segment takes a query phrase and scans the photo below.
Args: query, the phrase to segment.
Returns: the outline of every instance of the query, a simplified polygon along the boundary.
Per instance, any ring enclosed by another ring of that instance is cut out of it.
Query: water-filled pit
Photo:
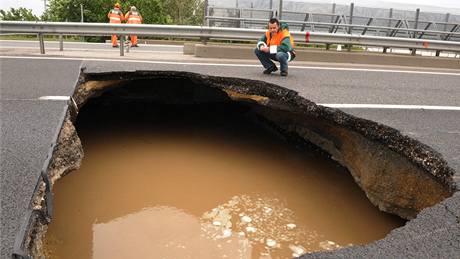
[[[126,81],[89,81],[80,86],[75,100],[81,108],[75,124],[85,152],[81,168],[65,176],[53,186],[55,214],[46,234],[44,254],[51,258],[115,258],[138,257],[171,258],[286,258],[320,250],[329,250],[356,244],[365,244],[384,237],[393,229],[402,226],[405,221],[398,217],[381,211],[388,211],[410,219],[424,207],[430,206],[449,195],[449,189],[444,187],[442,182],[422,172],[397,153],[354,132],[348,133],[343,127],[324,119],[288,111],[282,102],[265,97],[263,92],[259,95],[232,88],[218,89],[176,75]],[[412,195],[421,192],[413,188],[399,188],[399,181],[401,186],[423,182],[422,189],[428,194]],[[382,184],[378,178],[381,173],[395,175],[403,179],[390,180],[392,176],[384,175]]]
[[[153,255],[158,258],[257,258],[270,255],[274,258],[287,258],[300,255],[306,252],[364,243],[382,238],[391,230],[402,225],[404,221],[395,216],[381,212],[368,201],[363,191],[356,185],[346,169],[311,147],[297,148],[246,117],[249,108],[234,103],[178,106],[166,105],[133,108],[130,104],[97,105],[89,103],[80,113],[77,126],[85,153],[81,168],[60,180],[55,187],[55,217],[48,230],[47,241],[52,258],[70,257],[75,258],[147,258]]]

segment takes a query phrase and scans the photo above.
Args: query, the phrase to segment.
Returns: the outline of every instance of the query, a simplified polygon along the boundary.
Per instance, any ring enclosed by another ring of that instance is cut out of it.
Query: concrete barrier
[[[326,62],[343,63],[371,64],[374,65],[393,65],[402,66],[425,67],[460,69],[460,59],[456,58],[428,57],[403,55],[401,54],[383,54],[364,52],[342,52],[322,50],[302,49],[296,49],[297,54],[296,61]],[[211,44],[204,45],[202,44],[195,44],[195,57],[212,58],[239,59],[248,59],[248,57],[256,59],[254,52],[255,46],[244,46],[240,45],[234,46]]]
[[[183,54],[186,55],[194,55],[195,53],[195,47],[196,43],[184,43],[183,50]]]

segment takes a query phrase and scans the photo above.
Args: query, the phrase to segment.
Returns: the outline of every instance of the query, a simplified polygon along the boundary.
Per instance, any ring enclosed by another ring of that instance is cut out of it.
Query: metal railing
[[[345,32],[348,32],[350,28],[354,29],[353,32],[365,35],[366,32],[371,30],[376,31],[383,32],[387,35],[390,31],[403,32],[409,35],[435,35],[437,36],[442,35],[445,37],[440,37],[441,39],[446,40],[445,38],[455,36],[460,38],[460,32],[456,32],[460,25],[455,25],[453,31],[426,30],[407,28],[398,28],[382,26],[376,26],[356,24],[335,23],[325,22],[313,22],[290,20],[284,20],[282,21],[288,23],[290,27],[301,26],[300,31],[304,31],[308,25],[312,30],[319,28],[327,28],[329,32],[334,33],[341,29]],[[253,24],[261,25],[265,27],[267,23],[267,19],[253,18],[242,18],[224,17],[206,16],[207,20],[212,21],[236,21],[249,22]],[[396,35],[396,33],[394,32],[389,35]],[[357,31],[360,29],[362,31]],[[420,36],[417,38],[421,38]]]
[[[45,54],[43,35],[110,35],[115,34],[121,36],[120,55],[124,55],[123,44],[123,36],[130,35],[139,35],[157,37],[192,38],[207,40],[214,39],[223,40],[241,40],[256,41],[266,31],[261,29],[225,28],[219,27],[197,26],[159,25],[133,24],[84,23],[74,23],[68,22],[64,23],[50,22],[22,22],[0,21],[0,33],[24,33],[37,34],[39,38],[41,53]],[[347,34],[301,31],[290,31],[296,42],[301,43],[336,44],[370,46],[433,50],[440,51],[445,51],[460,52],[460,42],[411,38],[385,37],[357,34]],[[460,33],[452,33],[456,35]]]
[[[421,10],[417,9],[414,20],[393,18],[393,10],[390,8],[390,17],[374,17],[353,15],[353,5],[350,6],[349,14],[305,12],[298,12],[283,10],[282,20],[288,22],[294,30],[304,30],[307,25],[310,31],[327,32],[336,32],[339,28],[345,33],[351,33],[368,34],[376,36],[408,37],[417,38],[460,41],[460,36],[454,33],[460,30],[460,23],[448,22],[450,14],[446,14],[445,21],[431,21],[419,19]],[[268,19],[272,17],[278,17],[277,10],[263,9],[233,8],[216,7],[210,6],[206,12],[205,23],[210,26],[225,27],[256,28],[264,28]]]

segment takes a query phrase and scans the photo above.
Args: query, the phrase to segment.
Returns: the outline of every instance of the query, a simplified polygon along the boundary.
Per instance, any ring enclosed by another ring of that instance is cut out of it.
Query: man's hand
[[[268,46],[263,46],[259,49],[263,52],[268,53],[270,49]]]

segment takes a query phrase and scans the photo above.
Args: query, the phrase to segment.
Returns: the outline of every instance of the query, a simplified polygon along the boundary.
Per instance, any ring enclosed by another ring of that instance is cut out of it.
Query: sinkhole
[[[54,213],[52,222],[35,233],[30,246],[32,253],[50,258],[130,258],[134,257],[183,258],[290,258],[312,252],[366,244],[385,237],[391,230],[402,226],[424,208],[429,207],[452,195],[454,188],[451,178],[452,172],[436,151],[388,127],[348,115],[337,110],[318,106],[289,90],[263,82],[231,78],[212,77],[182,72],[138,71],[114,73],[83,74],[74,94],[75,106],[68,111],[48,173],[53,183]]]

